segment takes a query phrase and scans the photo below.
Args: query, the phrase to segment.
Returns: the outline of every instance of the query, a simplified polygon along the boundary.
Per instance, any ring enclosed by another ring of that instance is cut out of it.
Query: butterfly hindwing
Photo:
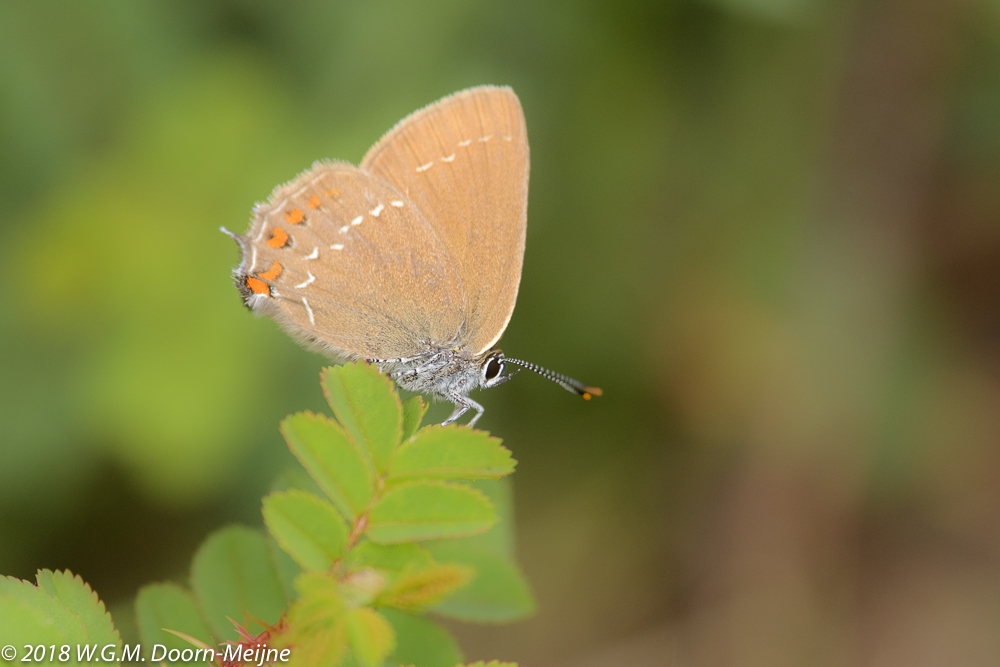
[[[412,355],[423,349],[421,341],[445,342],[458,339],[466,310],[461,280],[443,243],[413,202],[392,185],[348,163],[320,162],[290,182],[275,189],[268,201],[255,209],[255,220],[245,240],[244,261],[236,271],[237,282],[251,307],[268,313],[298,338],[343,358],[392,358]]]

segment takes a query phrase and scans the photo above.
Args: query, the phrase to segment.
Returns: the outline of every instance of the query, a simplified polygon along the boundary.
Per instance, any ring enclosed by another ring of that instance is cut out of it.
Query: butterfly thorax
[[[481,372],[480,367],[482,360],[474,358],[460,350],[450,349],[436,349],[421,357],[388,364],[379,364],[382,371],[390,371],[399,386],[408,390],[448,400],[453,396],[466,396],[474,389],[480,387]]]

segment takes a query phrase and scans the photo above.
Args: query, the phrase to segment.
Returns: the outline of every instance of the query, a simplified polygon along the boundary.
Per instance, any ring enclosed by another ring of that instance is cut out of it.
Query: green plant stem
[[[353,523],[347,540],[346,551],[352,549],[363,534],[368,525],[368,514],[370,510],[367,509],[357,517]]]

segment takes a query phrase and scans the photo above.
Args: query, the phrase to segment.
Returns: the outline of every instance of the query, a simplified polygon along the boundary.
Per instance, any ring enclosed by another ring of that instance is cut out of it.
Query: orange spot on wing
[[[256,294],[270,295],[270,290],[268,285],[260,279],[252,277],[247,277],[246,284],[249,289]]]
[[[594,396],[602,396],[602,392],[601,388],[588,386],[584,388],[585,392],[590,394]],[[590,399],[585,396],[585,398]]]
[[[276,279],[280,274],[282,270],[282,266],[278,262],[274,261],[270,269],[266,271],[257,274],[258,277],[268,281],[272,281]]]
[[[314,193],[310,198],[307,203],[308,207],[315,209],[320,206],[320,202],[319,197]]]
[[[301,223],[304,219],[304,214],[300,209],[296,208],[286,213],[285,217],[286,221],[290,224],[297,224]]]
[[[285,246],[289,238],[288,234],[282,228],[275,228],[272,232],[272,237],[265,243],[272,248],[281,248]]]
[[[325,195],[335,199],[339,198],[339,190],[335,189],[329,189],[324,192]]]

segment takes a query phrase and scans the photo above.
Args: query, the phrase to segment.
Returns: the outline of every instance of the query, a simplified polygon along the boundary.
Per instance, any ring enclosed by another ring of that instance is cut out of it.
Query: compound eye
[[[492,358],[488,363],[485,369],[484,374],[485,379],[489,381],[497,377],[502,371],[504,366],[503,363],[496,358]]]

